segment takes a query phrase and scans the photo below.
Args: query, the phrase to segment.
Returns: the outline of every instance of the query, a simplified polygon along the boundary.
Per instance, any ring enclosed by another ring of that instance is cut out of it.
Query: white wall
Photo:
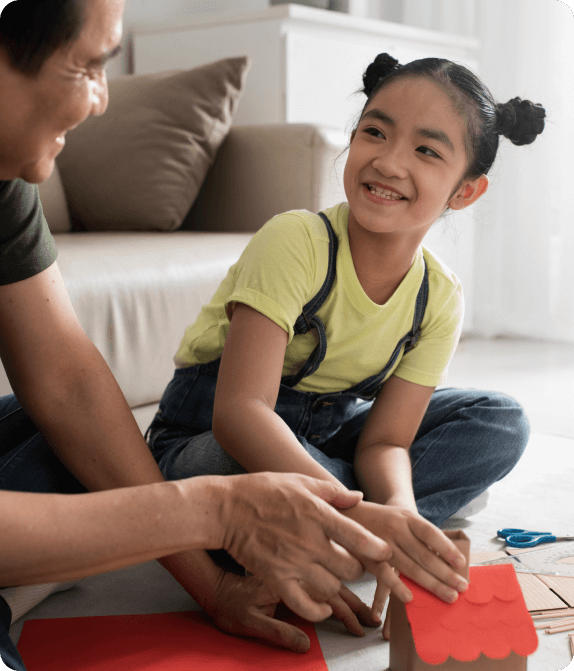
[[[124,23],[124,53],[113,62],[108,65],[108,78],[113,79],[117,76],[131,72],[130,60],[131,56],[128,38],[130,31],[136,28],[154,28],[162,25],[173,26],[188,22],[194,15],[227,11],[233,12],[262,10],[269,6],[269,0],[125,0]],[[0,0],[0,6],[3,1],[7,5],[7,0]]]
[[[479,6],[479,35],[482,45],[481,62],[485,80],[497,100],[504,102],[516,96],[542,103],[547,111],[546,128],[531,146],[516,147],[503,138],[493,172],[489,191],[478,204],[476,233],[475,321],[484,335],[507,334],[574,342],[574,202],[571,196],[574,170],[570,155],[574,142],[572,111],[574,107],[574,19],[567,5],[556,0],[481,0]]]

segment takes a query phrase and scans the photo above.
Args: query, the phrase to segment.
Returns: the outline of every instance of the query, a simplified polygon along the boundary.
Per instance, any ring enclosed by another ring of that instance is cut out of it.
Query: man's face
[[[0,48],[0,180],[11,180],[19,177],[31,183],[38,183],[47,179],[53,171],[55,158],[65,145],[65,133],[78,125],[90,115],[101,115],[107,107],[108,97],[105,63],[118,51],[122,33],[122,17],[124,0],[87,0],[85,22],[78,39],[56,51],[44,64],[37,77],[28,77],[13,69],[5,53]]]

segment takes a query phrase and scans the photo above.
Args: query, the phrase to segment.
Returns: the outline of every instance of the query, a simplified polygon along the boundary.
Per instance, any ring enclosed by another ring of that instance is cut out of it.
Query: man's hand
[[[276,593],[254,576],[242,577],[222,570],[214,595],[206,609],[218,628],[230,634],[258,638],[299,653],[307,652],[310,646],[309,638],[303,631],[292,625],[274,618],[274,614],[280,599]]]
[[[280,598],[273,591],[254,576],[242,577],[222,570],[214,595],[205,609],[212,618],[218,628],[230,634],[257,638],[282,647],[295,652],[306,653],[311,645],[308,637],[301,629],[273,617]],[[359,621],[368,626],[380,626],[380,622],[373,619],[370,608],[357,596],[346,587],[342,585],[340,592],[328,601],[333,610],[333,616],[342,621],[349,631],[358,636],[364,636],[364,631]],[[303,585],[314,600],[320,601],[321,597],[312,591],[308,585]]]
[[[341,485],[296,474],[258,473],[254,474],[224,477],[225,487],[220,514],[223,536],[220,547],[224,548],[244,567],[272,588],[291,610],[310,621],[319,621],[331,615],[333,609],[327,603],[315,603],[300,583],[304,581],[323,599],[329,599],[339,592],[342,579],[351,580],[361,577],[365,563],[376,566],[390,558],[391,554],[386,543],[356,523],[340,514],[333,507],[348,508],[357,504],[362,498],[361,492],[351,492]]]
[[[326,601],[331,607],[333,612],[333,616],[340,620],[345,626],[349,632],[357,636],[364,636],[365,632],[361,624],[372,627],[378,627],[381,623],[380,618],[375,618],[370,607],[363,602],[360,598],[344,585],[342,585],[339,593],[335,595]],[[316,593],[307,585],[304,586],[314,601],[320,601],[321,597]]]
[[[457,599],[458,593],[465,590],[469,584],[450,567],[461,568],[465,563],[465,559],[452,542],[434,525],[412,510],[392,505],[384,505],[362,502],[359,510],[353,512],[353,518],[359,521],[375,534],[385,539],[392,551],[392,557],[389,562],[373,566],[366,564],[365,567],[377,577],[377,587],[373,603],[373,615],[379,619],[390,590],[403,601],[408,601],[410,592],[402,582],[392,567],[421,585],[446,602],[452,602]]]

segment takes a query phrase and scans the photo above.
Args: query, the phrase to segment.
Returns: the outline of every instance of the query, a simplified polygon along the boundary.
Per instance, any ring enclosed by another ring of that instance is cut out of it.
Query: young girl
[[[526,445],[530,431],[522,410],[514,400],[499,393],[436,387],[445,381],[447,368],[458,343],[463,316],[463,297],[459,279],[421,241],[444,211],[466,209],[485,193],[501,134],[517,145],[531,143],[544,127],[544,108],[516,98],[501,105],[467,68],[442,59],[428,58],[401,65],[387,54],[380,54],[362,77],[367,101],[352,135],[344,175],[346,201],[318,213],[291,211],[272,218],[255,236],[194,324],[187,329],[175,359],[177,369],[149,431],[148,442],[166,479],[262,471],[296,472],[324,479],[336,478],[350,488],[363,490],[365,499],[346,513],[388,542],[394,553],[390,563],[374,568],[378,582],[371,616],[377,624],[390,589],[406,602],[410,595],[391,566],[450,602],[467,586],[453,570],[462,559],[438,526],[514,468]]]

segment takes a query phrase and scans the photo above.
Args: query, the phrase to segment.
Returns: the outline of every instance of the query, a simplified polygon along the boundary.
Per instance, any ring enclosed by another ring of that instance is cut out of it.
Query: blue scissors
[[[539,544],[574,540],[574,536],[566,537],[557,537],[548,532],[529,531],[524,529],[507,528],[497,531],[497,537],[505,539],[506,545],[516,548],[524,548],[533,547]]]

